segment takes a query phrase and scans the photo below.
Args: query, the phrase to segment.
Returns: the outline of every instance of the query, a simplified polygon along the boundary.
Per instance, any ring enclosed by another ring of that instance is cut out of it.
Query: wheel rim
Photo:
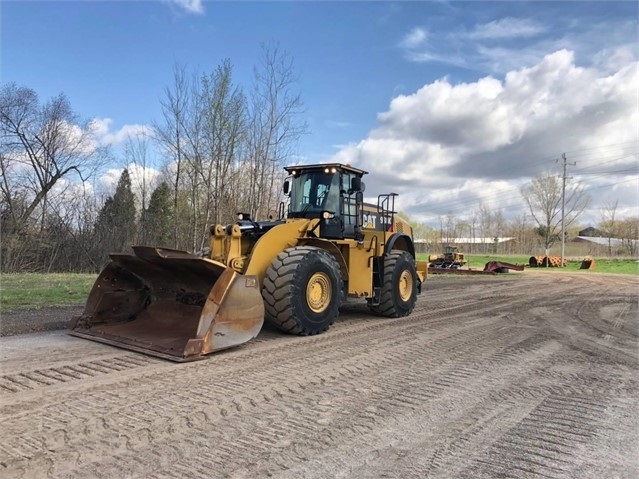
[[[331,301],[331,285],[329,276],[325,273],[321,272],[316,272],[311,277],[308,282],[306,290],[306,298],[308,307],[315,313],[320,313],[327,309]]]
[[[413,276],[409,270],[403,270],[400,276],[399,281],[399,294],[401,301],[405,302],[409,301],[412,295],[413,289]]]

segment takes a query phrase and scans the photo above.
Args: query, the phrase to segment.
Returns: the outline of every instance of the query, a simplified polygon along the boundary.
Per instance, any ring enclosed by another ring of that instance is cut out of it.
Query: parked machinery
[[[465,265],[467,262],[463,253],[460,253],[458,247],[449,245],[445,246],[443,254],[429,256],[430,267],[437,268],[445,268],[458,269]]]
[[[395,193],[380,195],[376,206],[363,204],[363,170],[340,164],[287,166],[288,177],[282,190],[289,198],[287,214],[282,203],[279,220],[255,221],[247,214],[239,214],[237,223],[225,226],[218,224],[211,228],[210,255],[202,257],[182,251],[144,246],[133,246],[133,254],[110,254],[111,261],[100,274],[89,295],[83,315],[72,321],[70,334],[178,361],[187,361],[247,342],[258,334],[265,318],[281,330],[298,335],[313,335],[327,330],[337,317],[340,305],[347,298],[364,298],[373,313],[391,318],[411,314],[427,272],[427,262],[416,262],[411,226],[396,215],[394,208]]]

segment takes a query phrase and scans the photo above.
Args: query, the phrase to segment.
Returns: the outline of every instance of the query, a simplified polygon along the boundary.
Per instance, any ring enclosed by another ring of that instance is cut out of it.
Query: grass
[[[627,274],[639,275],[639,262],[635,259],[595,258],[595,268],[590,270],[580,270],[581,259],[577,259],[573,260],[569,259],[565,268],[547,268],[558,273],[565,272],[581,272],[585,274],[600,273]],[[530,256],[465,255],[468,262],[466,266],[475,269],[482,269],[488,261],[499,261],[514,264],[528,264]],[[428,260],[428,254],[417,254],[417,260]]]
[[[97,274],[53,273],[49,274],[39,273],[13,273],[0,275],[0,310],[10,310],[24,308],[37,308],[53,306],[74,305],[83,305],[94,282],[97,278]]]
[[[76,305],[82,305],[86,300],[97,275],[93,274],[56,273],[49,274],[36,273],[14,273],[0,275],[0,309],[5,311],[23,308],[39,308],[53,306]],[[596,266],[591,270],[579,270],[581,260],[568,261],[566,268],[548,268],[548,270],[559,273],[564,272],[580,272],[584,274],[609,273],[639,275],[639,262],[634,259],[621,259],[595,258]],[[482,269],[488,261],[499,261],[517,264],[528,264],[529,256],[467,255],[468,262],[467,266],[476,269]],[[417,260],[428,260],[428,254],[417,254]]]

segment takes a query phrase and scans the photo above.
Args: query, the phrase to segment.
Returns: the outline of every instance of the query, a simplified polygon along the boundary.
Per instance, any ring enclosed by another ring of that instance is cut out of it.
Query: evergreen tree
[[[172,243],[173,229],[173,201],[171,189],[166,182],[162,182],[152,193],[148,208],[142,212],[141,223],[141,239],[142,243],[152,245],[166,247],[171,247]]]
[[[128,170],[126,168],[122,173],[113,196],[107,198],[98,215],[95,228],[96,238],[96,246],[98,246],[98,257],[105,261],[109,252],[121,252],[127,250],[134,241],[136,229],[136,215],[135,198],[131,188],[131,182]]]

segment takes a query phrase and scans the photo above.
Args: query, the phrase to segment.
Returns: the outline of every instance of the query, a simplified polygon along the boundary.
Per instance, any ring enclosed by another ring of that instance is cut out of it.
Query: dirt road
[[[590,274],[552,274],[528,271],[493,277],[434,277],[429,280],[412,316],[395,320],[370,317],[363,303],[344,306],[340,321],[326,334],[309,338],[291,337],[267,329],[249,344],[195,363],[177,364],[73,337],[57,331],[0,338],[0,477],[131,478],[426,478],[635,478],[639,476],[638,277]]]

